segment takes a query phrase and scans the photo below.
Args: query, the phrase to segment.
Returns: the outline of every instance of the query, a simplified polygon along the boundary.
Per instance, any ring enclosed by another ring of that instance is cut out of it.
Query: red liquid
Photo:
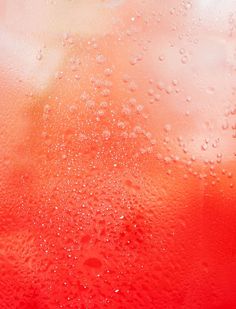
[[[229,57],[233,38],[227,35],[228,27],[223,33],[211,30],[212,21],[206,31],[203,23],[192,20],[201,16],[194,3],[192,8],[176,0],[172,9],[151,1],[137,1],[137,3],[124,4],[114,12],[108,10],[107,20],[113,15],[118,18],[111,30],[106,31],[102,28],[102,35],[89,33],[91,28],[84,27],[83,34],[56,35],[41,33],[43,37],[37,44],[18,33],[12,36],[9,24],[3,42],[0,79],[1,94],[0,123],[1,158],[0,251],[0,307],[4,309],[88,308],[229,309],[236,307],[236,196],[234,183],[235,163],[235,118],[233,60]],[[32,54],[43,41],[46,46],[36,54],[35,66]],[[20,57],[30,47],[29,57]],[[11,45],[17,36],[17,45]],[[186,29],[191,25],[190,34]]]

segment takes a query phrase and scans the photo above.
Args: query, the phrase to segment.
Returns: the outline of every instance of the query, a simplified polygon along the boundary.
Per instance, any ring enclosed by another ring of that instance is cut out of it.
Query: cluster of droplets
[[[159,80],[155,73],[142,75],[151,41],[138,38],[150,25],[164,23],[165,13],[154,11],[148,14],[136,11],[129,16],[129,25],[119,37],[117,45],[121,55],[112,55],[96,37],[79,42],[75,36],[66,33],[61,43],[70,56],[63,69],[55,74],[56,91],[42,96],[38,105],[27,114],[34,123],[25,142],[30,144],[30,155],[36,161],[32,165],[36,173],[30,173],[31,166],[23,173],[19,162],[11,176],[14,185],[4,205],[11,205],[14,198],[17,205],[11,212],[13,222],[4,221],[12,229],[15,219],[20,228],[8,238],[3,239],[4,260],[1,273],[2,279],[11,284],[2,287],[5,293],[3,307],[13,308],[15,303],[20,309],[27,305],[27,299],[35,299],[35,307],[54,308],[141,308],[169,308],[168,301],[189,308],[193,297],[197,307],[202,307],[202,300],[197,300],[199,293],[190,291],[189,287],[194,281],[200,285],[210,278],[211,265],[202,258],[207,247],[204,237],[213,221],[208,212],[215,207],[224,210],[225,182],[233,189],[234,172],[230,166],[225,166],[225,154],[221,149],[221,139],[205,135],[199,142],[187,134],[178,135],[177,122],[167,116],[160,118],[164,108],[168,113],[173,98],[184,92],[183,106],[195,104],[191,96],[185,95],[182,84],[176,77]],[[231,132],[234,139],[236,130],[234,119],[236,109],[233,104],[226,108],[222,130]],[[171,16],[186,16],[193,6],[189,1],[182,1],[179,7],[167,9]],[[183,65],[188,66],[191,59],[191,51],[180,47],[178,54]],[[164,67],[168,61],[168,54],[160,53],[157,57],[159,67]],[[129,67],[127,75],[120,66],[123,60]],[[43,49],[35,56],[40,62],[43,57]],[[129,42],[130,51],[124,51],[124,42]],[[185,113],[191,123],[191,113],[186,109]],[[190,149],[194,143],[198,148],[196,153]],[[213,149],[215,155],[208,158],[207,154]],[[213,88],[208,88],[208,94],[214,93]],[[218,207],[218,197],[224,206]],[[218,186],[219,190],[213,190],[211,186]],[[171,23],[171,27],[176,33],[176,27]]]

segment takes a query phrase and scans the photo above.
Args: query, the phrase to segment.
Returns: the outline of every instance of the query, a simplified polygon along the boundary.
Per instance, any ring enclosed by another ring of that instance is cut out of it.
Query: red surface
[[[232,309],[236,307],[236,233],[235,152],[234,123],[235,111],[233,86],[234,80],[223,60],[226,52],[223,47],[212,43],[216,60],[206,58],[198,59],[198,52],[202,47],[207,53],[209,48],[205,41],[213,36],[204,32],[204,24],[191,32],[192,38],[197,32],[200,42],[196,47],[185,38],[176,44],[174,53],[168,43],[185,30],[183,23],[188,17],[177,14],[173,19],[179,28],[177,34],[172,35],[167,22],[168,9],[163,8],[161,23],[157,28],[159,15],[153,13],[145,1],[137,1],[143,17],[137,17],[134,27],[130,19],[136,11],[133,4],[122,7],[117,30],[103,36],[82,38],[77,34],[55,46],[64,51],[58,70],[43,89],[38,88],[32,74],[25,78],[21,63],[9,65],[12,54],[8,50],[1,58],[0,89],[1,93],[0,110],[0,237],[0,309],[108,308],[117,309],[133,308],[162,309]],[[179,59],[179,47],[188,43],[192,49],[192,60],[185,66]],[[130,64],[130,56],[142,54],[138,64]],[[224,37],[226,46],[231,45],[225,33],[217,33],[218,37]],[[221,72],[217,76],[211,72],[216,64]],[[158,45],[159,60],[152,56]],[[231,124],[223,131],[225,119]],[[216,90],[208,89],[213,84]],[[222,101],[227,95],[228,101]]]

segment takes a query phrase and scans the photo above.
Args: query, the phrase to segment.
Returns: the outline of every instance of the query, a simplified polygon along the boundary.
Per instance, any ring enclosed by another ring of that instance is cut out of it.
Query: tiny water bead
[[[100,54],[96,56],[96,62],[99,64],[104,64],[106,61],[106,57],[104,55]]]
[[[186,64],[189,60],[188,56],[187,55],[183,55],[185,56],[181,57],[181,60],[182,64]]]
[[[37,52],[36,58],[39,62],[40,61],[43,59],[43,53],[41,49]]]
[[[102,133],[102,135],[105,140],[109,140],[109,139],[111,136],[111,132],[108,130],[104,130]]]

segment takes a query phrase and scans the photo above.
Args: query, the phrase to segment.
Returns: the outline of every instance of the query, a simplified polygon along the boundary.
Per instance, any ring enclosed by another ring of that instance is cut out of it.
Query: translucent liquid
[[[236,309],[236,203],[235,180],[236,131],[235,78],[235,5],[233,1],[180,1],[140,0],[20,1],[1,1],[0,8],[0,189],[0,309],[51,309],[58,308],[89,309],[93,308],[130,309]]]

